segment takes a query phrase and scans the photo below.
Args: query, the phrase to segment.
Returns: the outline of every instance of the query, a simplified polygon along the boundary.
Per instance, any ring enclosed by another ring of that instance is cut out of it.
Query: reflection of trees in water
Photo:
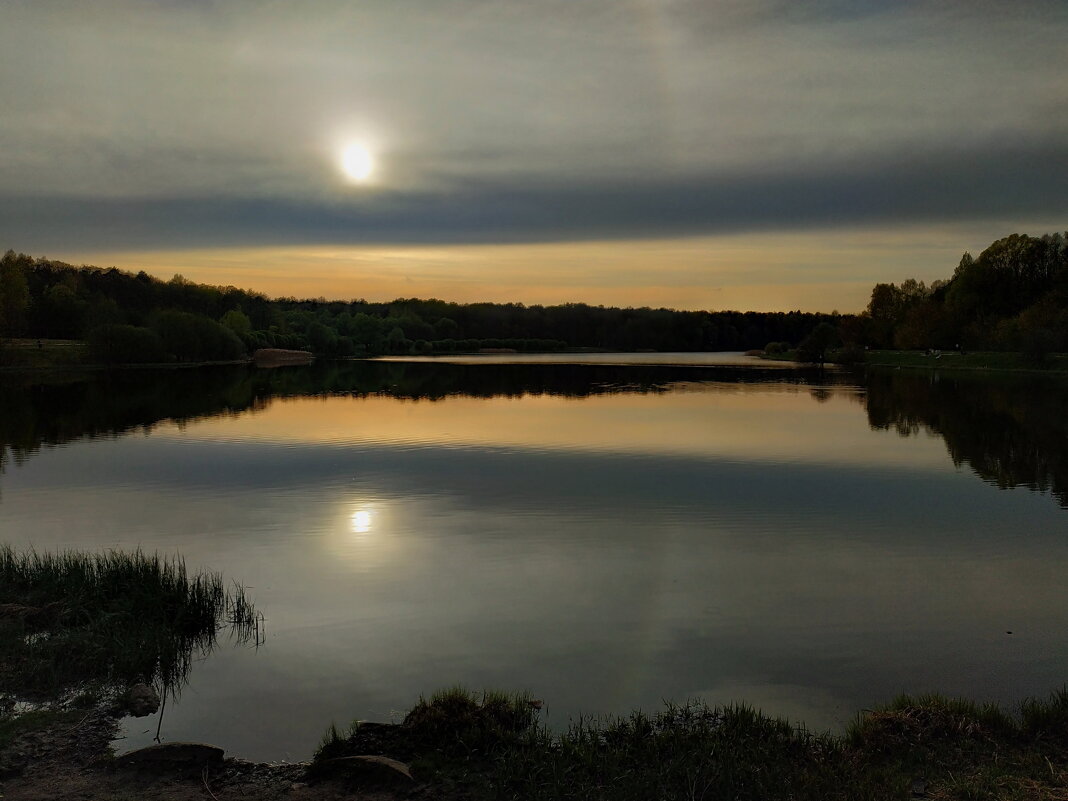
[[[923,430],[943,437],[955,465],[967,465],[983,479],[1001,488],[1026,487],[1051,494],[1064,508],[1068,506],[1068,382],[1044,377],[983,376],[879,372],[873,372],[868,379],[867,405],[869,421],[874,429],[894,430],[901,436],[915,436]]]
[[[73,376],[8,378],[0,386],[0,473],[8,460],[19,464],[43,446],[53,446],[81,438],[106,438],[137,430],[149,431],[162,421],[183,422],[203,416],[239,412],[262,406],[267,400],[247,381],[246,370],[176,370],[163,373],[129,371]]]
[[[8,461],[20,463],[41,448],[84,438],[109,438],[136,431],[148,432],[163,421],[181,424],[203,417],[253,412],[266,408],[275,397],[387,395],[402,398],[435,401],[457,396],[488,398],[554,395],[578,398],[611,393],[650,393],[671,391],[680,382],[722,382],[725,388],[774,381],[803,386],[826,377],[801,371],[660,366],[566,365],[478,365],[348,361],[269,370],[246,367],[222,367],[157,371],[130,370],[54,377],[10,377],[0,384],[0,473]]]
[[[0,473],[9,462],[20,463],[40,448],[83,438],[115,437],[133,431],[149,431],[162,422],[183,423],[204,417],[243,414],[267,408],[274,398],[378,395],[432,401],[458,396],[486,398],[549,395],[578,398],[607,394],[668,392],[692,385],[704,391],[738,392],[771,381],[806,391],[819,403],[840,393],[836,383],[848,383],[851,379],[816,372],[665,366],[493,364],[485,365],[352,361],[270,370],[241,367],[156,371],[131,370],[54,378],[7,378],[0,386]],[[1068,508],[1068,383],[1044,377],[983,376],[872,371],[867,381],[865,401],[871,426],[911,437],[925,431],[942,437],[955,464],[966,464],[985,480],[1003,488],[1023,486],[1050,493]]]

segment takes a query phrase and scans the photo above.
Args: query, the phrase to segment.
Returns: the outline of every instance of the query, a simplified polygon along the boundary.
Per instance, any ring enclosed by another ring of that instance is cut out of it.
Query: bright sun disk
[[[355,181],[364,181],[368,179],[373,171],[374,167],[373,159],[369,151],[361,145],[351,145],[343,151],[341,163],[344,173],[351,179]]]

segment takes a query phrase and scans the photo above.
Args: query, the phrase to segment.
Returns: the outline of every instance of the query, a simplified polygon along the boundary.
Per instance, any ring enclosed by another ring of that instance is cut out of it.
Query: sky
[[[0,5],[0,247],[40,256],[301,297],[383,300],[401,297],[714,309],[860,311],[876,281],[948,278],[965,249],[975,253],[1009,232],[1040,234],[1068,228],[1068,7],[1064,0],[901,2],[825,0],[316,0],[298,4],[255,0],[5,0]],[[355,154],[367,176],[345,174],[345,153]]]

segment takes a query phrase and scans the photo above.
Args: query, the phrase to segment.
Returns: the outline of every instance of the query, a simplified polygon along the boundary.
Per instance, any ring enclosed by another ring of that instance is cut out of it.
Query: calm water
[[[1063,577],[1068,566],[1068,388],[1052,381],[884,373],[868,377],[762,368],[737,355],[644,356],[628,366],[598,353],[579,364],[531,363],[504,357],[471,364],[354,362],[268,371],[240,368],[37,379],[0,376],[0,539],[21,546],[92,549],[135,548],[184,555],[190,567],[217,570],[247,586],[267,622],[267,642],[259,648],[224,646],[203,659],[162,722],[163,738],[210,741],[248,759],[306,759],[331,720],[393,720],[421,694],[450,683],[531,690],[546,702],[549,725],[565,726],[570,715],[657,708],[663,699],[743,700],[819,729],[839,728],[859,709],[902,692],[938,691],[1006,702],[1058,688],[1066,681],[1068,613]],[[125,747],[149,743],[156,717],[130,722]]]

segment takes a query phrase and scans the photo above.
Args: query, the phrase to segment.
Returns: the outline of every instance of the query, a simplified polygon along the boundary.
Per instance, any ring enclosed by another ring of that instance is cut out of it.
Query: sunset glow
[[[993,4],[896,3],[885,9],[847,4],[710,3],[616,2],[593,0],[548,13],[537,4],[353,4],[327,0],[312,7],[176,2],[140,4],[103,0],[90,15],[37,2],[0,7],[0,48],[13,66],[1,81],[0,246],[29,254],[283,295],[336,298],[436,297],[461,302],[583,303],[700,309],[860,311],[874,282],[945,278],[962,256],[1014,231],[1036,235],[1062,229],[1068,203],[1056,165],[1065,162],[1068,118],[1063,112],[1063,46],[1068,6],[1049,2],[1033,15]],[[38,64],[41,52],[63,52],[63,60]]]

